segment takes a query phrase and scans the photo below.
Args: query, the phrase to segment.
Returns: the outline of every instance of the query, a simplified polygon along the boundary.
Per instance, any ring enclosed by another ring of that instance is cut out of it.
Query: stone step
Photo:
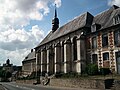
[[[111,90],[111,89],[114,85],[114,79],[106,79],[105,82],[105,89],[110,89]]]

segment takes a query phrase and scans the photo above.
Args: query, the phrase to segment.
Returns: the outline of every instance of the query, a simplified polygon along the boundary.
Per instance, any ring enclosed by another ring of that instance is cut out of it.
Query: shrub
[[[77,73],[75,72],[70,72],[68,73],[60,73],[55,75],[56,78],[77,78],[81,76]]]
[[[89,75],[98,75],[99,74],[98,70],[98,66],[95,64],[90,64],[86,67],[85,72]]]
[[[100,74],[105,76],[106,75],[110,74],[111,72],[109,68],[100,68]]]

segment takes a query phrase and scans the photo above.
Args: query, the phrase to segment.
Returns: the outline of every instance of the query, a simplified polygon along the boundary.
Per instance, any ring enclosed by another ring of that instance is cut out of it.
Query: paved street
[[[5,90],[5,89],[0,83],[0,90]]]
[[[74,88],[70,89],[72,88],[58,87],[47,86],[35,85],[23,84],[19,84],[11,82],[12,83],[7,83],[3,82],[5,83],[1,83],[6,89],[7,90],[99,90],[97,89],[79,89],[81,88],[77,89],[72,89]]]

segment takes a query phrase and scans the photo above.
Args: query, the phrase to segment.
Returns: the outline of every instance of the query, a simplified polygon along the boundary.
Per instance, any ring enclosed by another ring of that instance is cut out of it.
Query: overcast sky
[[[60,21],[60,26],[61,26],[78,16],[83,13],[87,12],[87,11],[91,13],[93,15],[95,15],[109,8],[114,4],[120,6],[120,0],[0,0],[0,61],[1,65],[9,58],[14,65],[22,65],[22,62],[25,57],[29,52],[30,54],[30,50],[39,44],[42,39],[46,36],[51,29],[52,23],[51,25],[51,21],[54,15],[54,5],[57,4],[58,17]]]

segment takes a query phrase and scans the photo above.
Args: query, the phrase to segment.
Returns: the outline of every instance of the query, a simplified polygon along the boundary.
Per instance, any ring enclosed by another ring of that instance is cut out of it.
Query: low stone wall
[[[102,79],[90,79],[84,78],[86,79],[77,78],[79,79],[75,78],[68,78],[70,79],[64,78],[65,79],[61,78],[61,79],[56,78],[52,78],[51,80],[50,78],[50,82],[49,85],[51,86],[64,87],[79,88],[95,89],[97,89],[105,90],[105,81]],[[111,90],[120,90],[120,80],[114,80],[113,87],[112,86]],[[36,80],[18,80],[15,82],[19,83],[32,84],[36,82]]]
[[[53,86],[64,87],[79,88],[85,88],[94,89],[99,88],[103,90],[105,88],[104,84],[104,80],[96,79],[72,79],[74,78],[70,79],[59,79],[55,78],[50,80],[50,84],[48,85]],[[28,84],[32,84],[37,81],[35,80],[16,80],[16,83],[23,83]]]
[[[50,81],[49,85],[51,86],[64,87],[79,88],[95,89],[99,89],[98,88],[102,90],[106,89],[105,88],[104,84],[104,80],[96,79],[73,79],[75,78],[68,79],[62,79],[52,78],[54,79],[50,79]],[[15,82],[20,83],[32,84],[37,81],[35,80],[18,80]]]
[[[105,88],[104,85],[104,81],[102,80],[97,80],[99,79],[94,80],[88,79],[51,79],[50,82],[50,86],[55,86],[64,87],[68,87],[81,88],[85,88],[94,89],[99,88],[103,90]]]
[[[36,82],[36,80],[16,80],[16,83],[23,83],[28,84],[32,84]]]

